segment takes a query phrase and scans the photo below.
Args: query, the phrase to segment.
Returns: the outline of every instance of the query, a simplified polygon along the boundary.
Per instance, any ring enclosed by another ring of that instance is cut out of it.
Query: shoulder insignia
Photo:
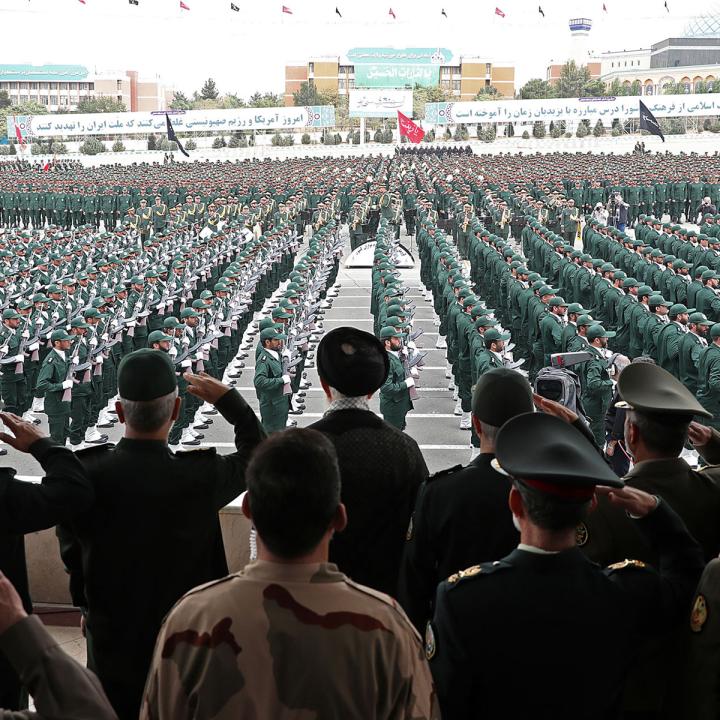
[[[217,448],[211,447],[196,447],[194,448],[189,448],[185,450],[178,450],[174,452],[175,456],[189,456],[196,455],[199,453],[206,453],[215,452]]]
[[[625,569],[630,567],[635,568],[641,569],[646,567],[646,563],[638,560],[628,559],[623,560],[623,561],[609,565],[606,569],[613,571]]]
[[[468,568],[459,572],[454,574],[447,578],[447,582],[453,584],[457,583],[460,580],[468,577],[472,577],[482,572],[482,568],[479,564]]]
[[[693,633],[700,633],[708,618],[708,611],[706,599],[702,594],[698,594],[693,605],[690,617],[690,627]]]
[[[434,633],[431,622],[429,620],[426,627],[424,642],[425,655],[427,660],[430,660],[434,657],[436,649],[436,643]]]
[[[576,542],[577,546],[583,547],[588,542],[589,536],[588,529],[585,523],[581,521],[576,527]]]
[[[432,482],[443,477],[454,473],[464,468],[459,464],[435,473],[431,475],[427,478],[426,482]]]

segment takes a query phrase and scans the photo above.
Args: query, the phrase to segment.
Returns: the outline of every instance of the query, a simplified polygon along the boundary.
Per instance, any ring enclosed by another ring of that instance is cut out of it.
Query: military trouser
[[[102,367],[102,407],[105,407],[110,399],[116,394],[117,384],[117,370],[114,359],[111,355],[110,357],[106,358]]]
[[[541,340],[538,339],[533,342],[532,347],[532,351],[530,359],[531,360],[529,372],[530,380],[532,381],[543,366],[544,358],[543,346]]]
[[[8,375],[2,374],[0,377],[0,395],[1,395],[5,412],[22,415],[25,409],[26,397],[26,378],[23,374],[18,375],[13,373]]]
[[[73,210],[72,213],[72,223],[74,228],[76,229],[81,225],[82,214],[80,210]]]
[[[20,213],[21,221],[24,228],[28,228],[30,221],[30,213],[29,208],[21,208]]]
[[[88,422],[88,426],[93,426],[97,424],[100,411],[103,406],[102,397],[103,399],[103,381],[102,374],[93,374],[91,381],[91,387],[90,402]]]
[[[64,445],[69,436],[70,422],[70,407],[71,403],[63,403],[69,407],[67,413],[57,414],[48,414],[48,420],[50,435],[51,439],[59,444]]]
[[[90,224],[94,226],[97,224],[97,214],[93,211],[83,211],[83,220],[85,224]]]
[[[406,227],[407,234],[411,236],[415,235],[416,209],[404,209],[404,215]]]
[[[361,231],[352,230],[350,234],[350,238],[351,250],[354,250],[358,247],[366,242],[368,238],[366,234]]]
[[[384,421],[402,431],[404,431],[406,427],[406,413],[401,411],[396,411],[392,409],[382,411]]]
[[[74,386],[71,401],[69,435],[71,445],[78,445],[82,443],[90,421],[91,393],[92,392],[91,383],[85,383]]]
[[[588,416],[590,429],[599,448],[603,448],[605,441],[605,417],[608,407],[608,405],[593,399],[588,400],[583,399],[583,406]]]
[[[188,426],[185,422],[186,418],[188,397],[187,392],[187,383],[180,377],[178,377],[178,396],[181,400],[181,403],[178,416],[171,428],[168,439],[169,444],[174,445],[179,444],[183,429]]]
[[[39,208],[33,208],[30,212],[31,222],[34,229],[38,229],[42,227],[41,212]]]
[[[563,238],[567,244],[574,246],[576,237],[576,231],[570,230],[563,230]]]
[[[458,371],[456,378],[458,382],[458,395],[461,401],[461,407],[463,412],[470,412],[472,399],[471,388],[471,375],[462,371]]]
[[[261,402],[259,408],[263,427],[268,434],[283,430],[287,427],[287,421],[289,413],[289,396],[283,396],[284,402],[277,401],[273,403],[265,403]]]
[[[22,410],[23,413],[31,408],[32,400],[34,395],[40,368],[40,362],[36,360],[27,360],[24,366],[26,383],[25,394],[25,401]]]

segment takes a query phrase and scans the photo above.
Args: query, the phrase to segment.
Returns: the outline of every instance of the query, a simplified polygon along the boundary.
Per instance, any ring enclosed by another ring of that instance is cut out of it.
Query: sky
[[[573,49],[567,20],[580,16],[594,20],[587,47],[596,52],[646,47],[665,38],[680,35],[691,18],[720,8],[720,2],[693,0],[668,0],[669,12],[664,9],[664,0],[606,0],[607,14],[601,0],[431,0],[235,0],[240,12],[230,10],[230,0],[184,0],[191,10],[181,10],[179,0],[140,0],[136,7],[123,0],[27,0],[0,0],[0,63],[65,64],[80,63],[94,70],[138,70],[143,77],[160,76],[165,85],[190,93],[201,86],[205,79],[213,76],[221,93],[235,93],[244,98],[256,91],[283,93],[285,64],[306,61],[309,56],[342,55],[351,47],[447,47],[456,54],[515,63],[517,88],[532,77],[544,77],[549,62],[564,62]],[[282,13],[283,3],[293,11],[292,16]],[[506,14],[504,19],[495,15],[496,6]],[[544,20],[538,11],[538,1],[546,14]],[[396,20],[388,13],[392,7]]]

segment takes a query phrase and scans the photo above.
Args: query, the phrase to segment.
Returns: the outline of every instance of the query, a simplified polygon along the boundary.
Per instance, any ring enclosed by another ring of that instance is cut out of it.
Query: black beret
[[[123,399],[133,401],[149,401],[169,394],[178,387],[174,366],[168,354],[159,350],[147,349],[140,349],[124,357],[119,365],[117,378],[119,395]]]
[[[389,369],[389,360],[383,345],[373,334],[351,327],[339,327],[326,334],[319,344],[317,352],[317,367],[320,378],[331,387],[348,397],[361,397],[375,392],[385,382]]]
[[[532,412],[533,408],[532,390],[528,381],[521,373],[505,368],[496,368],[481,375],[474,389],[472,400],[472,413],[478,420],[491,426],[500,427],[513,417],[520,414]]]

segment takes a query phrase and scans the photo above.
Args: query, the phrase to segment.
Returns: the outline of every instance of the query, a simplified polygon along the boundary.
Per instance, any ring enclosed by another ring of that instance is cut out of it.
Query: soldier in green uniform
[[[608,362],[602,351],[607,348],[608,339],[614,337],[615,333],[607,330],[600,324],[595,324],[587,329],[588,350],[594,357],[583,364],[583,393],[582,398],[583,406],[590,420],[590,427],[598,447],[603,448],[605,441],[605,433],[604,426],[605,416],[611,402],[613,390],[613,384],[609,374]]]
[[[404,430],[406,426],[406,415],[414,407],[410,398],[409,389],[415,385],[412,377],[406,378],[405,370],[399,357],[399,353],[402,347],[402,333],[397,332],[394,327],[383,327],[380,331],[380,340],[384,343],[389,361],[389,369],[387,377],[380,390],[380,409],[384,420],[400,430]]]
[[[168,215],[167,206],[162,201],[162,197],[158,196],[155,199],[155,203],[152,207],[152,218],[153,232],[157,234],[158,233],[164,231],[167,223]]]
[[[561,297],[556,296],[551,298],[548,304],[549,311],[544,314],[540,322],[540,332],[543,349],[543,358],[544,366],[547,367],[551,365],[551,355],[562,352],[562,343],[564,327],[564,322],[568,305]]]
[[[290,403],[290,395],[284,392],[286,385],[289,390],[291,379],[289,375],[283,374],[281,355],[283,343],[287,338],[286,334],[277,332],[273,327],[264,329],[260,333],[260,344],[261,350],[257,356],[254,380],[254,385],[259,404],[262,424],[266,432],[270,433],[284,430],[287,426]]]
[[[696,395],[698,387],[698,368],[700,357],[707,345],[707,337],[709,329],[714,324],[702,313],[695,312],[690,314],[688,322],[688,331],[682,335],[679,346],[678,361],[679,379],[692,394]]]
[[[20,416],[24,413],[26,402],[26,380],[23,367],[24,357],[22,351],[24,322],[22,316],[14,310],[8,308],[2,311],[2,326],[0,330],[0,341],[3,345],[0,349],[0,389],[5,411]]]
[[[700,355],[697,372],[697,387],[696,398],[712,416],[705,422],[716,429],[720,429],[720,323],[716,323],[710,329],[710,335],[711,341],[709,345]]]
[[[69,436],[69,431],[71,407],[71,392],[73,387],[72,360],[70,356],[70,350],[73,339],[63,328],[55,331],[50,335],[52,350],[47,354],[39,372],[37,384],[37,391],[44,395],[44,410],[48,417],[50,436],[56,442],[64,446]]]
[[[675,304],[670,307],[668,312],[669,322],[660,329],[657,339],[657,361],[659,365],[676,377],[679,377],[679,357],[681,340],[687,332],[687,326],[689,319],[689,314],[695,312],[694,308],[688,309],[685,305]]]

